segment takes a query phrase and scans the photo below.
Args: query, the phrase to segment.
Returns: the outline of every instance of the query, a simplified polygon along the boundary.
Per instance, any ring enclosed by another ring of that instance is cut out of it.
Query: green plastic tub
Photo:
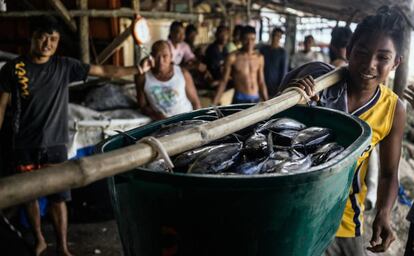
[[[129,172],[110,178],[109,183],[113,206],[125,255],[149,256],[156,255],[185,255],[196,256],[207,255],[211,256],[224,255],[295,255],[299,256],[314,255],[320,256],[333,238],[339,225],[352,180],[356,161],[370,143],[371,131],[368,125],[357,118],[340,112],[322,108],[297,106],[287,110],[274,117],[291,117],[308,125],[327,127],[334,130],[339,143],[347,148],[332,161],[298,174],[282,176],[271,174],[247,176],[222,176],[155,172],[138,168]],[[137,128],[126,133],[137,138],[149,135],[162,124],[170,123],[192,118],[206,113],[209,109],[202,109]],[[99,144],[100,151],[104,152],[123,147],[127,142],[125,136],[117,135]],[[226,113],[231,113],[233,109],[248,108],[251,104],[230,106],[221,109]]]

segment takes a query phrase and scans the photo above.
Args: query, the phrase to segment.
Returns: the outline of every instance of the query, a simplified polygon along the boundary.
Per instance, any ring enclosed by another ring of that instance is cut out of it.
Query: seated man
[[[172,62],[175,64],[185,68],[191,72],[195,76],[198,78],[203,77],[206,71],[206,65],[196,58],[190,46],[185,40],[185,29],[183,23],[178,21],[174,21],[170,26],[170,30],[168,38],[168,43],[170,47],[172,54]]]
[[[192,24],[188,24],[185,29],[185,38],[184,40],[188,45],[193,53],[195,52],[195,41],[198,34],[198,32],[197,27]]]
[[[268,98],[267,90],[264,79],[264,59],[262,55],[254,49],[255,45],[256,35],[255,29],[250,26],[245,26],[242,32],[242,48],[228,55],[225,61],[223,76],[219,84],[216,95],[212,104],[218,104],[229,80],[231,75],[234,82],[235,92],[232,104],[245,103],[256,103],[260,101],[260,99],[267,100]]]
[[[201,107],[193,81],[188,71],[172,63],[172,54],[171,49],[167,41],[160,40],[153,44],[151,54],[155,60],[146,59],[142,65],[145,74],[136,76],[136,80],[137,97],[138,103],[143,113],[155,120],[163,119],[181,113],[188,112]]]
[[[184,26],[182,22],[174,21],[170,27],[170,31],[168,39],[168,44],[170,45],[172,53],[172,61],[177,65],[183,65],[183,66],[187,65],[195,60],[195,56],[190,47],[184,40],[185,38],[185,30]]]

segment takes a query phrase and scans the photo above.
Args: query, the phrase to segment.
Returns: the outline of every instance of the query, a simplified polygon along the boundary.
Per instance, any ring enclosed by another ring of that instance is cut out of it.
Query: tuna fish
[[[293,149],[287,148],[278,148],[280,149],[274,152],[270,155],[270,158],[282,160],[297,160],[302,158],[306,156],[305,155]]]
[[[331,129],[319,127],[307,127],[303,124],[290,118],[278,118],[244,128],[235,133],[214,141],[205,146],[185,152],[175,157],[173,162],[175,166],[174,171],[201,174],[216,174],[225,175],[240,174],[249,175],[265,173],[288,174],[307,171],[313,166],[325,163],[339,154],[345,149],[337,143],[329,143],[334,137]],[[164,126],[152,136],[160,137],[213,121],[227,115],[241,110],[231,109],[216,109],[197,117],[192,120],[187,120]],[[170,171],[163,160],[156,160],[145,167],[157,171]],[[124,134],[127,140],[131,138]]]
[[[237,161],[239,159],[242,146],[242,143],[230,143],[216,146],[207,151],[200,155],[197,159],[189,168],[188,173],[204,173],[217,174],[225,171],[232,167]]]
[[[204,147],[203,147],[184,152],[179,155],[174,159],[173,163],[175,167],[174,169],[178,172],[186,172],[188,168],[188,166],[194,162],[200,155],[209,150],[213,148],[213,146],[206,146]]]
[[[295,159],[285,159],[283,160],[269,157],[263,164],[261,168],[260,173],[274,173],[285,174],[302,171],[306,171],[307,170],[311,167],[312,163],[311,157],[308,155],[301,158]]]
[[[274,145],[283,146],[291,146],[293,138],[295,138],[299,131],[295,130],[291,130],[287,129],[288,130],[283,130],[278,132],[274,132],[270,133],[272,134],[273,143]]]
[[[344,147],[343,147],[335,142],[331,143],[329,143],[322,146],[315,151],[312,155],[312,161],[314,166],[327,162],[339,154],[344,150]]]
[[[266,135],[259,133],[256,132],[247,139],[244,143],[244,150],[246,154],[252,156],[257,157],[261,155],[264,155],[267,151],[268,153],[268,143]]]
[[[258,159],[250,161],[246,161],[234,167],[234,173],[241,174],[249,175],[258,174],[260,171],[264,163],[266,158],[262,158]]]
[[[288,118],[276,118],[278,119],[273,119],[261,125],[259,125],[256,131],[258,132],[262,132],[267,130],[270,131],[277,132],[285,130],[295,130],[299,131],[307,127],[304,124],[292,119]]]
[[[333,138],[333,134],[331,130],[327,128],[317,127],[310,127],[301,131],[294,137],[292,141],[292,145],[294,148],[303,150],[306,152],[310,152],[316,149],[320,145],[329,141]]]

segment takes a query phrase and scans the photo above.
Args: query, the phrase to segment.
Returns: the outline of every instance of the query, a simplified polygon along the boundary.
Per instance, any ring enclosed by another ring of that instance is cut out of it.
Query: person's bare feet
[[[35,250],[36,256],[40,256],[46,249],[47,248],[47,244],[46,244],[45,240],[41,240],[37,242],[35,246]]]
[[[59,251],[58,255],[63,256],[74,256],[74,255],[70,253],[68,249],[64,250],[59,250]]]
[[[66,246],[62,246],[58,244],[57,249],[58,247],[57,251],[57,255],[62,256],[74,256],[69,250],[67,244]]]

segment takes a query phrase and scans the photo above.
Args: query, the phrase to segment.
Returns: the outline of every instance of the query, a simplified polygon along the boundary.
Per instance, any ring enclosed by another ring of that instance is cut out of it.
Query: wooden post
[[[407,27],[404,32],[404,37],[402,46],[402,50],[401,55],[402,53],[403,58],[402,62],[397,69],[395,75],[393,87],[393,91],[400,97],[404,96],[403,95],[403,92],[407,84],[409,68],[410,45],[411,43],[411,28]]]
[[[247,0],[246,9],[246,24],[249,25],[251,20],[251,0]]]
[[[77,160],[73,160],[27,173],[13,175],[0,179],[0,209],[32,200],[42,196],[73,188],[85,186],[97,180],[127,171],[154,160],[158,153],[152,147],[144,143],[136,143],[136,144],[108,152],[87,157]],[[259,103],[255,106],[217,120],[186,130],[159,138],[168,155],[172,156],[191,149],[201,146],[271,117],[276,114],[297,104],[301,101],[302,97],[298,91],[288,91],[268,101]],[[344,69],[339,68],[315,79],[315,91],[318,92],[338,82],[343,78]]]
[[[193,0],[187,0],[188,10],[189,13],[193,13]]]
[[[393,87],[393,91],[400,97],[403,98],[403,92],[407,84],[409,69],[409,61],[411,41],[412,30],[414,26],[411,15],[407,15],[403,9],[399,9],[404,16],[408,24],[404,31],[404,35],[401,52],[402,58],[402,62],[397,69],[395,75]],[[407,0],[406,2],[407,6],[406,10],[411,14],[413,10],[414,6],[414,0]]]
[[[262,17],[260,20],[259,36],[259,42],[262,42],[263,32],[263,28],[264,24],[263,19]]]
[[[49,2],[52,6],[59,14],[62,18],[63,20],[68,26],[71,31],[76,32],[77,30],[76,22],[73,20],[71,15],[69,12],[60,0],[48,0]]]
[[[286,34],[285,45],[284,47],[289,55],[290,56],[295,53],[296,35],[296,30],[297,20],[296,22],[297,17],[293,15],[287,15],[286,30]]]
[[[87,16],[81,16],[79,26],[80,24],[80,29],[79,34],[80,40],[81,60],[85,63],[90,63],[90,59],[89,38],[89,17]],[[88,8],[88,0],[80,0],[79,4],[80,10],[87,10]]]
[[[139,47],[135,42],[133,47],[134,49],[134,61],[136,65],[139,64],[139,63],[141,59],[141,47]],[[138,16],[140,12],[140,0],[132,0],[132,8],[136,13]]]
[[[166,9],[170,12],[173,12],[174,10],[174,5],[173,0],[169,0],[167,1],[168,7],[168,9]]]
[[[131,34],[132,30],[132,27],[134,23],[133,23],[119,35],[99,54],[96,60],[97,65],[98,64],[101,64],[111,56],[118,48],[122,46],[122,45],[125,41]]]
[[[132,0],[132,9],[137,13],[135,14],[139,14],[140,10],[140,0]]]

